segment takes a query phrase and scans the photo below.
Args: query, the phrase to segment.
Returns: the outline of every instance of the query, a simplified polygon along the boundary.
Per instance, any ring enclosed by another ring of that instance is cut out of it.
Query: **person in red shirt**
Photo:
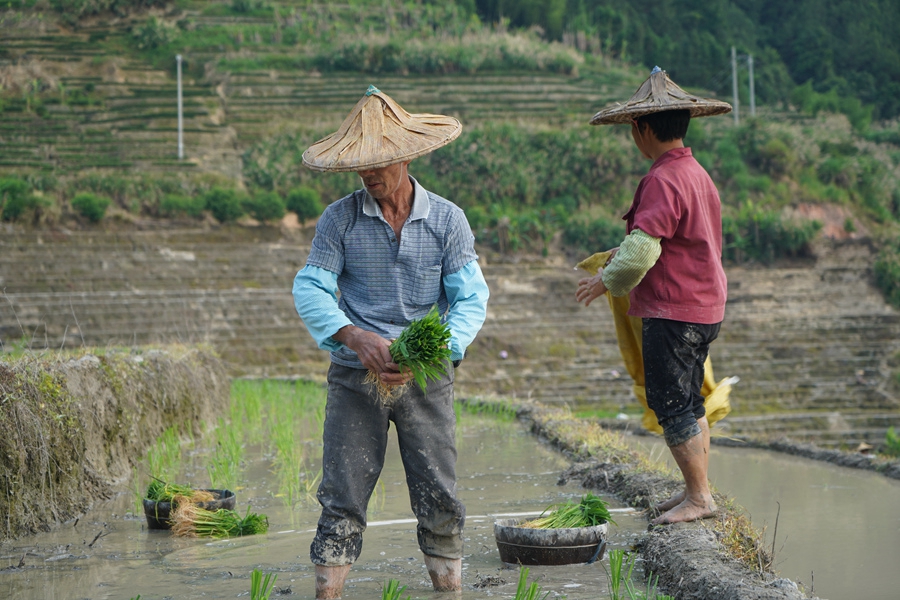
[[[629,123],[637,149],[654,163],[637,188],[631,208],[625,216],[627,235],[608,263],[594,276],[579,281],[575,299],[587,305],[608,291],[615,296],[630,295],[629,315],[642,318],[642,344],[647,403],[656,415],[667,444],[685,480],[685,489],[654,508],[661,514],[651,523],[664,524],[696,520],[713,516],[717,509],[707,482],[710,438],[701,389],[709,346],[718,335],[724,315],[727,285],[721,259],[722,245],[721,209],[718,192],[710,177],[683,142],[691,118],[726,113],[732,109],[727,103],[691,96],[676,86],[658,66],[628,103],[603,110],[593,117],[591,124]]]

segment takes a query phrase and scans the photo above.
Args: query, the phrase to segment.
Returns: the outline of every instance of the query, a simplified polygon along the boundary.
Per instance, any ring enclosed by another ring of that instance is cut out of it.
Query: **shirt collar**
[[[692,156],[691,147],[683,147],[681,148],[675,148],[668,151],[658,157],[651,167],[651,170],[670,162],[684,157],[688,157]]]
[[[410,221],[427,218],[429,214],[430,204],[427,192],[417,181],[414,177],[409,176],[414,188],[414,193],[413,204],[410,215],[408,219]],[[364,189],[365,196],[363,207],[363,212],[366,216],[373,217],[382,217],[382,212],[380,206],[376,200]]]

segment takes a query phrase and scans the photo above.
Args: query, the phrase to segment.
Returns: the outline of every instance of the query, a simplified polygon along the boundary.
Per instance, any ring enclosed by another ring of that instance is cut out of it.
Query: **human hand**
[[[576,301],[580,302],[584,302],[586,308],[593,300],[603,295],[607,292],[607,288],[602,279],[603,269],[599,269],[597,275],[589,278],[580,279],[576,293]]]
[[[412,374],[408,370],[401,372],[399,365],[393,362],[389,349],[391,341],[375,333],[351,325],[343,328],[332,337],[338,341],[344,344],[356,353],[365,368],[379,376],[381,382],[388,386],[403,385],[412,378]]]

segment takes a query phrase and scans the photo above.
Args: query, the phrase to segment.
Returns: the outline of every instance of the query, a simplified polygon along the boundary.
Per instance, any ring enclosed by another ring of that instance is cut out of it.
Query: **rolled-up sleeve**
[[[477,335],[485,321],[489,290],[479,265],[474,259],[454,273],[444,276],[442,281],[449,304],[447,323],[451,332],[450,348],[452,361],[462,360],[467,348]]]
[[[297,313],[320,349],[331,351],[339,350],[343,345],[330,337],[345,326],[353,324],[338,306],[337,293],[337,273],[318,267],[307,265],[298,272],[294,280],[292,292]]]

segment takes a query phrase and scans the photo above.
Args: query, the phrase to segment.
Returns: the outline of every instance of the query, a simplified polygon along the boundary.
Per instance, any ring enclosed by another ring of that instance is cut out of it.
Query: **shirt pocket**
[[[439,263],[438,265],[419,267],[411,289],[410,300],[412,304],[421,306],[425,305],[429,306],[435,304],[439,299],[441,288],[441,276],[442,268]]]

